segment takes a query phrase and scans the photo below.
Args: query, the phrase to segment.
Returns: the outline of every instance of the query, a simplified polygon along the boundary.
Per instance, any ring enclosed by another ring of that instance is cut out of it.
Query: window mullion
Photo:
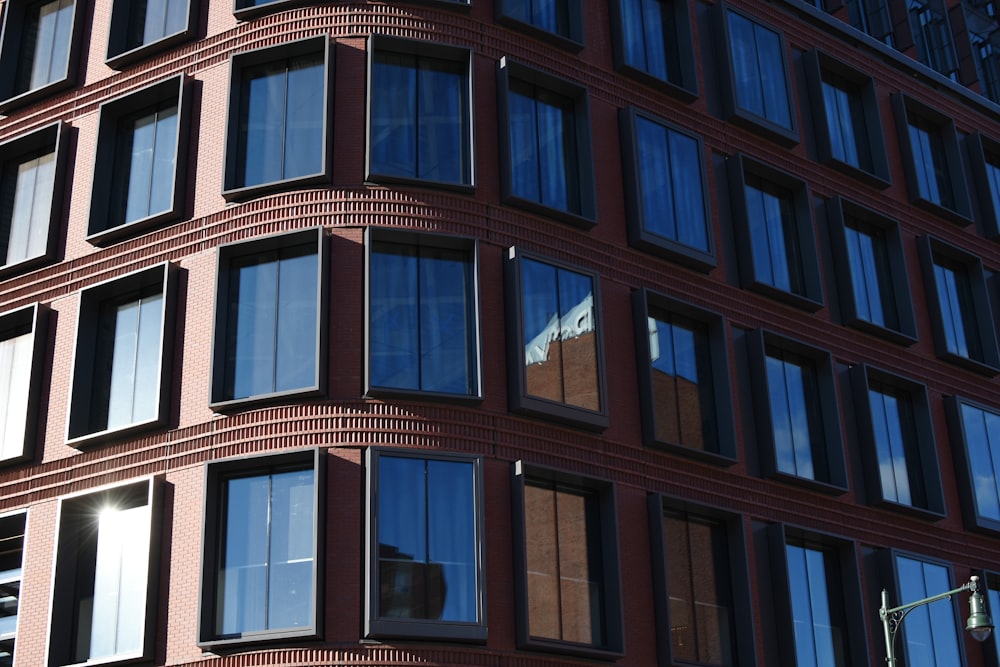
[[[153,114],[153,128],[151,142],[151,147],[150,164],[148,173],[147,184],[145,195],[145,212],[147,216],[151,213],[152,197],[154,182],[157,140],[157,134],[160,128],[160,110],[158,107]]]
[[[282,137],[281,146],[281,153],[279,177],[285,179],[285,166],[288,138],[288,119],[289,85],[292,61],[286,59],[284,73],[284,84],[282,106],[281,133]]]
[[[423,366],[424,358],[422,318],[422,309],[421,304],[423,295],[422,288],[422,274],[421,270],[423,259],[423,253],[422,249],[419,245],[415,250],[416,272],[415,270],[416,294],[416,327],[417,345],[416,354],[417,376],[417,385],[421,391],[424,390],[424,381]]]
[[[686,511],[682,516],[686,535],[687,561],[684,565],[689,573],[690,616],[690,622],[693,632],[695,655],[696,660],[701,660],[701,644],[699,640],[701,633],[697,616],[696,585],[696,578],[693,565],[697,556],[693,553],[691,534],[691,517]]]
[[[274,476],[271,472],[267,477],[268,481],[267,488],[267,504],[265,538],[264,586],[264,629],[269,630],[270,626],[269,612],[270,602],[271,560],[273,512],[273,488]]]
[[[278,252],[275,261],[275,285],[272,326],[271,389],[272,392],[277,391],[277,367],[279,363],[279,343],[278,339],[279,335],[280,309],[281,279],[281,253]]]
[[[144,298],[140,296],[137,303],[137,314],[134,326],[134,342],[131,352],[131,369],[132,381],[129,393],[129,419],[134,422],[135,416],[135,406],[136,388],[140,380],[137,373],[139,350],[141,346],[140,340],[142,319],[144,302]],[[116,328],[116,338],[117,336],[117,326]]]
[[[557,608],[559,627],[559,640],[563,639],[565,635],[564,626],[563,601],[562,599],[563,595],[561,571],[562,561],[559,524],[559,503],[560,493],[557,486],[553,485],[552,489],[553,501],[553,532],[555,547],[555,582],[556,590]]]

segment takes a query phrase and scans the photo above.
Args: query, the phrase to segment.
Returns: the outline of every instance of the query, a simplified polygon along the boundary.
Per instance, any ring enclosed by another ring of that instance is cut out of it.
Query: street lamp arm
[[[962,586],[947,592],[889,609],[886,608],[886,603],[887,597],[883,597],[883,606],[880,610],[880,618],[893,617],[898,617],[898,622],[901,622],[905,615],[914,608],[935,602],[941,600],[949,599],[952,595],[967,591],[976,592],[978,589],[978,578],[974,578],[974,580],[966,583]],[[887,594],[884,589],[883,595]]]

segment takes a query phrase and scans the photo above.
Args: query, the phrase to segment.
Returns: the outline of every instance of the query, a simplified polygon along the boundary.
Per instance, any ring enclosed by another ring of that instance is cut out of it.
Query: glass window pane
[[[34,29],[35,42],[30,65],[30,77],[25,86],[19,87],[21,91],[33,90],[63,78],[67,73],[72,22],[75,6],[73,0],[55,0],[39,5],[37,11],[37,23]]]
[[[961,404],[961,414],[965,435],[965,446],[967,450],[972,478],[977,515],[987,519],[1000,521],[1000,415],[968,404]]]
[[[4,179],[12,178],[14,182],[14,192],[4,264],[11,264],[42,255],[46,249],[55,173],[56,158],[55,153],[51,152],[27,160],[16,165],[16,173],[9,175],[5,173]]]
[[[418,117],[416,113],[417,86],[416,57],[408,54],[377,51],[373,61],[370,129],[370,151],[371,169],[376,173],[417,178],[417,127]]]
[[[216,632],[221,635],[229,635],[266,629],[268,538],[268,515],[270,495],[270,476],[231,479],[224,484],[225,522],[218,586]]]
[[[907,616],[903,629],[907,650],[908,664],[914,667],[931,667],[948,664],[961,665],[957,620],[952,601],[946,599],[915,608]],[[952,588],[949,570],[944,566],[898,555],[896,559],[897,578],[900,584],[900,598],[904,603],[929,597]]]
[[[730,56],[733,67],[736,103],[738,107],[782,127],[792,129],[790,104],[785,76],[784,54],[779,34],[734,12],[727,12],[730,35]]]
[[[0,448],[0,460],[18,457],[24,452],[30,377],[30,371],[33,352],[33,334],[29,331],[0,341],[0,434],[2,441]]]

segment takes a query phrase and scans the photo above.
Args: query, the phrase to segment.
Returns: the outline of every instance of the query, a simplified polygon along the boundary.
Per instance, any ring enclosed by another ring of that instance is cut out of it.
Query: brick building
[[[0,667],[130,663],[167,666],[326,665],[882,665],[881,589],[900,604],[981,579],[994,616],[1000,618],[1000,401],[996,272],[1000,267],[1000,8],[993,0],[531,0],[312,3],[186,0],[4,0],[0,58],[0,470]],[[965,632],[966,594],[910,613],[896,645],[905,665],[997,665],[996,637],[978,644]]]

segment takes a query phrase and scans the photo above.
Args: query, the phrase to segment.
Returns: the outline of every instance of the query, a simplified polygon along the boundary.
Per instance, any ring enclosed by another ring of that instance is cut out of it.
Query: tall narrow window
[[[0,665],[10,667],[14,661],[21,595],[20,590],[22,575],[25,523],[26,515],[23,511],[0,518]]]
[[[197,12],[198,0],[115,0],[112,10],[107,55],[109,65],[120,66],[146,55],[154,49],[158,50],[190,37],[193,32],[193,18]]]
[[[35,427],[37,420],[34,412],[37,408],[39,394],[38,377],[41,351],[40,338],[43,328],[42,311],[37,304],[0,315],[0,463],[23,461],[31,457],[34,451]]]
[[[986,577],[986,590],[987,606],[989,613],[994,615],[1000,612],[1000,577],[994,573],[988,573]],[[995,631],[992,635],[991,640],[994,646],[993,650],[995,656],[1000,656],[1000,637],[997,637]]]
[[[870,147],[864,116],[864,110],[860,91],[854,85],[832,74],[828,74],[822,80],[822,89],[833,158],[867,171],[872,171]]]
[[[698,92],[693,51],[691,20],[687,3],[674,0],[615,0],[611,5],[614,43],[617,65],[627,72],[645,79],[685,98],[695,97]]]
[[[745,185],[747,205],[747,215],[749,223],[756,278],[764,283],[785,291],[800,293],[804,291],[804,277],[802,260],[798,253],[800,244],[795,223],[794,201],[790,192],[750,174]]]
[[[56,165],[56,154],[54,144],[50,149],[45,147],[4,164],[2,176],[2,188],[7,194],[3,200],[11,203],[4,206],[2,221],[7,231],[0,240],[4,241],[4,252],[3,265],[14,265],[43,255],[47,252],[50,226],[53,217],[51,208],[53,200]]]
[[[480,396],[478,314],[475,245],[465,240],[403,235],[372,229],[369,236],[368,291],[368,391],[397,390],[475,397]]]
[[[902,628],[906,661],[910,664],[948,665],[965,664],[954,600],[947,598],[913,609],[907,616]],[[899,604],[920,600],[954,588],[950,567],[944,564],[898,553],[894,556],[894,562]]]
[[[322,365],[321,360],[323,288],[321,279],[325,258],[322,241],[322,230],[313,229],[241,244],[228,245],[220,248],[216,316],[215,355],[213,375],[213,402],[217,404],[290,393],[321,391]]]
[[[22,52],[17,74],[16,92],[23,92],[40,88],[65,77],[68,69],[72,25],[75,8],[75,0],[53,0],[34,4],[27,12],[27,22],[22,31],[27,39],[26,48]]]
[[[368,176],[372,180],[383,178],[415,179],[445,184],[471,186],[473,182],[473,158],[471,146],[470,54],[465,50],[406,40],[397,40],[375,35],[369,41],[370,70]]]
[[[1000,413],[994,408],[953,397],[948,402],[950,426],[962,466],[960,470],[964,484],[960,488],[969,525],[1000,531]]]
[[[154,478],[109,489],[63,499],[60,506],[48,667],[96,661],[151,659],[155,623],[158,538],[161,488]]]
[[[796,663],[797,667],[806,667],[823,665],[840,666],[850,664],[847,655],[845,621],[840,597],[842,588],[834,554],[814,546],[795,542],[786,544],[786,557],[794,632]]]
[[[767,375],[771,416],[773,422],[778,471],[800,477],[823,479],[829,474],[824,468],[824,457],[815,452],[815,446],[822,446],[822,416],[819,409],[819,397],[815,367],[808,360],[777,349],[770,349],[767,355]]]
[[[121,179],[113,183],[112,200],[120,202],[113,208],[124,213],[122,220],[124,224],[164,211],[170,206],[170,189],[163,187],[164,183],[170,184],[175,166],[177,114],[177,105],[165,105],[125,121],[119,128],[121,140],[113,169],[122,174]]]
[[[865,223],[856,219],[846,219],[844,227],[844,232],[847,244],[853,297],[858,317],[879,326],[898,330],[900,326],[898,316],[898,310],[891,281],[889,253],[885,230]]]
[[[849,19],[851,25],[861,31],[890,46],[894,44],[892,25],[892,20],[886,0],[847,0],[843,3],[847,6]]]
[[[477,459],[454,456],[423,457],[415,454],[368,450],[369,524],[373,527],[369,553],[369,586],[366,626],[369,636],[390,635],[484,640],[486,635],[482,557],[481,494],[480,463]]]
[[[946,76],[954,77],[958,68],[958,59],[956,54],[946,8],[940,0],[907,0],[907,9],[918,57],[927,66]]]
[[[921,118],[916,116],[908,127],[917,179],[917,188],[920,196],[947,208],[954,208],[954,195],[951,188],[951,182],[946,171],[947,167],[944,152],[944,142],[938,128]]]

